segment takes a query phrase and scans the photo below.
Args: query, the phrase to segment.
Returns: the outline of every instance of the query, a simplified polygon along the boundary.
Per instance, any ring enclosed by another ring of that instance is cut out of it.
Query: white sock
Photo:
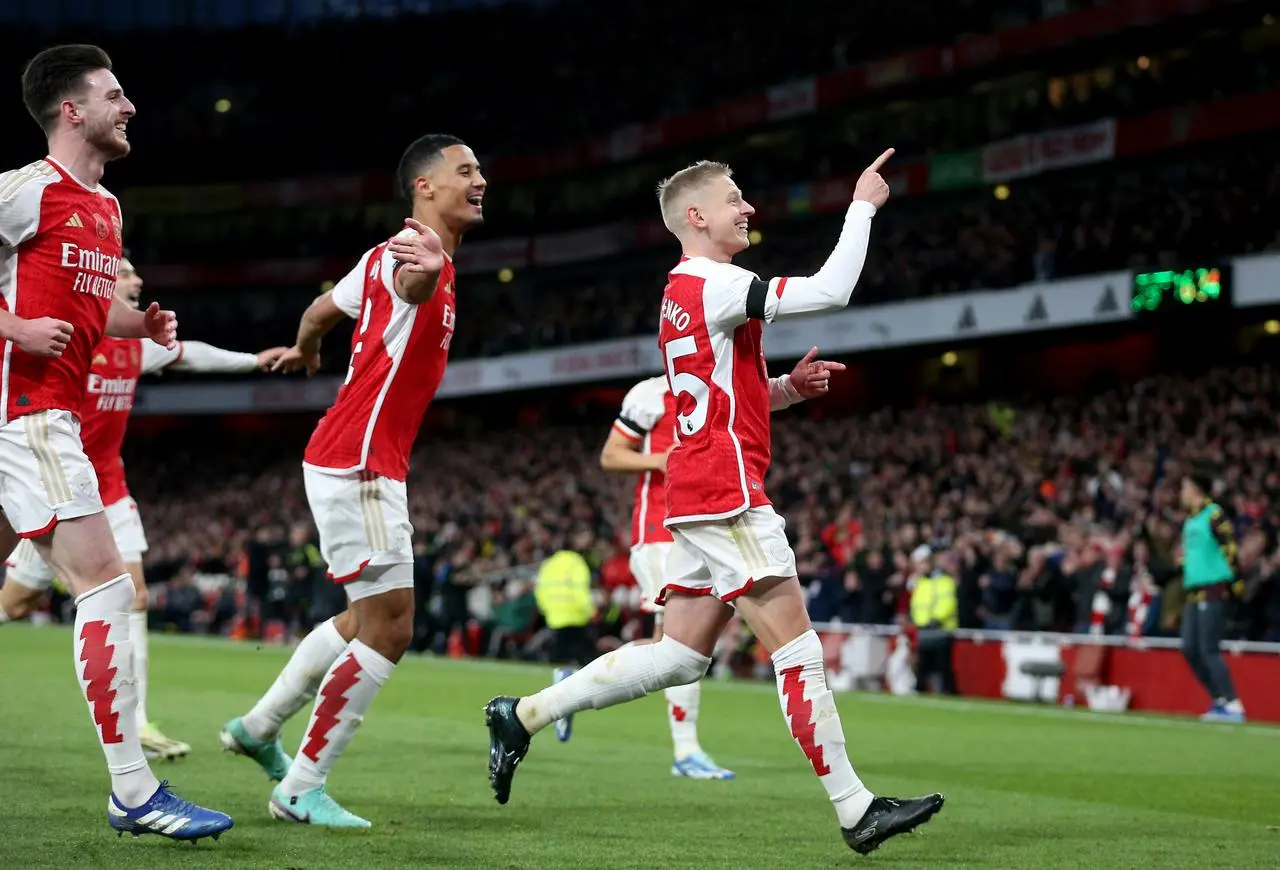
[[[2,605],[0,605],[0,625],[10,621],[10,617],[4,609]]]
[[[299,643],[290,659],[268,691],[242,719],[246,731],[256,740],[274,740],[285,722],[310,703],[315,696],[323,678],[348,645],[339,632],[332,618],[319,625]]]
[[[833,803],[842,828],[852,827],[863,817],[874,796],[858,778],[846,754],[845,739],[833,695],[827,688],[821,642],[812,629],[780,648],[772,657],[781,705],[792,735],[805,754]]]
[[[78,679],[105,754],[115,796],[125,808],[136,807],[148,800],[160,785],[146,762],[139,739],[136,719],[137,701],[134,680],[134,660],[130,635],[129,614],[134,598],[132,578],[126,573],[78,597],[75,602],[74,654]]]
[[[711,659],[665,635],[658,643],[623,646],[608,654],[597,658],[565,680],[519,701],[516,714],[531,735],[558,719],[589,708],[601,709],[641,697],[651,692],[696,681],[705,674]]]
[[[294,796],[323,785],[333,764],[349,744],[379,689],[389,678],[395,667],[393,663],[359,640],[354,640],[325,676],[318,693],[315,707],[300,749],[280,787],[285,796]]]
[[[148,640],[147,611],[130,611],[129,616],[130,640],[133,647],[134,672],[137,696],[137,723],[139,728],[144,727],[150,722],[146,708],[148,681]]]
[[[686,685],[671,687],[664,691],[668,707],[668,718],[674,745],[675,759],[680,760],[701,751],[698,738],[697,725],[701,691],[701,682],[697,681]]]

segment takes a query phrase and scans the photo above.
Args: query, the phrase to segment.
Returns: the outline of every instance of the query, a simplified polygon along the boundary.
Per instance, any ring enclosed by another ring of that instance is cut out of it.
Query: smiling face
[[[686,255],[707,257],[724,262],[749,247],[749,219],[755,212],[733,180],[729,166],[711,161],[702,161],[676,173],[659,185],[659,200],[665,226],[682,241]]]
[[[73,123],[77,123],[85,140],[103,154],[108,160],[120,158],[128,154],[131,147],[127,137],[127,123],[137,113],[134,106],[125,96],[122,88],[112,71],[105,69],[98,69],[85,74],[85,90],[76,99],[64,101],[72,106],[63,109]]]
[[[478,161],[471,148],[465,145],[458,144],[449,146],[439,151],[439,157],[425,174],[441,217],[453,224],[462,227],[470,227],[483,223],[483,200],[487,185]]]
[[[690,224],[704,231],[711,244],[718,250],[730,257],[749,248],[749,219],[756,210],[746,201],[737,185],[727,175],[709,180],[700,190],[688,210]]]

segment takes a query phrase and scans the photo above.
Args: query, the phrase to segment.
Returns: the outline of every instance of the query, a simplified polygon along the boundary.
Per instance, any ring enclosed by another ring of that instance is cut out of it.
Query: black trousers
[[[581,666],[595,658],[595,650],[587,626],[569,626],[552,630],[551,659],[552,664]]]
[[[1231,701],[1237,698],[1229,671],[1218,646],[1222,640],[1224,617],[1224,602],[1220,600],[1187,602],[1184,606],[1181,630],[1182,652],[1197,679],[1215,702],[1219,700]]]
[[[940,683],[939,691],[943,694],[952,695],[957,694],[956,678],[952,660],[954,640],[949,632],[933,629],[921,629],[917,636],[917,690],[923,692],[929,688],[932,676],[937,675]]]

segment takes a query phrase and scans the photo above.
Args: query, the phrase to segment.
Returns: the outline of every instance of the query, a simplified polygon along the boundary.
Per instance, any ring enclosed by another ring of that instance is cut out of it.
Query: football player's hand
[[[675,448],[675,444],[668,448],[668,449],[658,456],[657,462],[658,464],[657,470],[664,474],[667,472],[669,458],[671,453]]]
[[[287,349],[274,360],[270,367],[269,371],[289,374],[305,370],[308,376],[314,375],[320,366],[320,355],[319,350],[308,352],[296,346]]]
[[[156,343],[167,349],[172,350],[177,344],[177,332],[178,322],[175,312],[168,310],[162,310],[157,302],[152,302],[144,313],[144,328],[148,337]]]
[[[35,319],[22,321],[16,331],[13,340],[21,350],[35,356],[57,358],[62,355],[73,333],[74,327],[69,323],[49,317],[43,317]]]
[[[845,370],[845,365],[835,362],[815,360],[818,350],[815,345],[797,364],[790,375],[791,383],[805,400],[828,393],[831,373]]]
[[[289,352],[290,348],[286,347],[274,347],[262,351],[257,354],[257,368],[263,371],[272,371],[276,362]]]
[[[856,183],[853,200],[870,202],[878,210],[886,203],[890,195],[890,188],[886,181],[880,176],[879,171],[889,158],[893,156],[895,149],[890,148],[885,151],[861,174]]]
[[[415,234],[411,236],[398,236],[389,241],[388,248],[395,260],[402,264],[405,271],[414,274],[436,274],[444,267],[445,257],[441,240],[434,230],[412,218],[407,218],[405,222],[406,228],[414,230]]]

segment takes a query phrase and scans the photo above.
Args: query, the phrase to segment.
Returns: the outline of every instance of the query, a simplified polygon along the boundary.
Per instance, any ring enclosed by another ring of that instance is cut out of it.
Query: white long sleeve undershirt
[[[855,200],[848,208],[839,239],[823,266],[813,276],[776,278],[771,283],[771,295],[776,295],[776,308],[771,319],[841,309],[848,305],[861,273],[868,249],[871,223],[877,209],[870,202]]]

